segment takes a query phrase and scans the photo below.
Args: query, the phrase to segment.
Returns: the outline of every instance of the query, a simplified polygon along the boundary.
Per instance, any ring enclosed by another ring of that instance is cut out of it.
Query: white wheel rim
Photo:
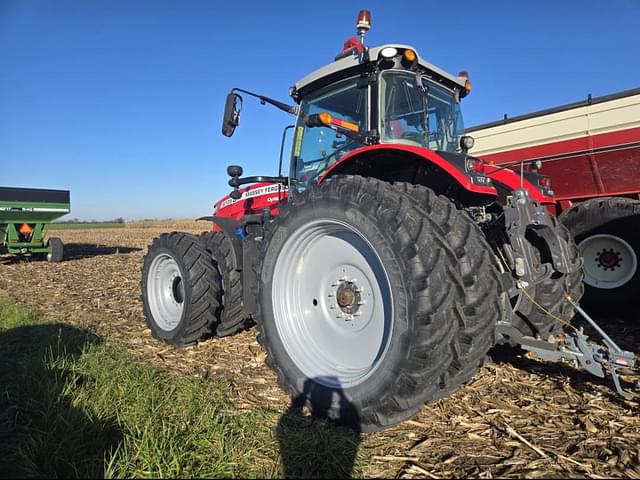
[[[182,276],[178,265],[174,258],[164,252],[154,258],[148,272],[147,285],[147,298],[149,307],[154,320],[158,327],[164,331],[170,331],[176,328],[182,316],[184,305],[184,286],[182,282]]]
[[[630,281],[636,273],[638,265],[637,257],[632,247],[624,240],[618,236],[607,234],[600,234],[591,236],[582,240],[578,246],[580,254],[584,259],[584,282],[589,286],[600,289],[612,289],[621,287]]]
[[[289,357],[307,378],[330,388],[346,388],[362,383],[379,367],[390,342],[393,319],[393,299],[389,279],[377,253],[363,235],[351,226],[333,219],[320,219],[303,226],[292,233],[279,254],[273,276],[272,291],[273,313],[278,334]],[[348,298],[349,304],[343,301]]]

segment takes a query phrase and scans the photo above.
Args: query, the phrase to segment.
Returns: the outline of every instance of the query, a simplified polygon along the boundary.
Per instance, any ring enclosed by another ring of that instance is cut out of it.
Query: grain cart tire
[[[222,232],[205,232],[198,237],[210,255],[211,260],[218,273],[221,307],[220,317],[215,329],[215,336],[220,337],[231,335],[240,331],[249,325],[250,319],[243,306],[242,299],[243,292],[240,273],[235,267],[233,246],[230,239]]]
[[[609,197],[592,199],[573,206],[559,217],[574,237],[580,253],[584,257],[585,287],[584,305],[587,309],[603,313],[615,313],[633,316],[640,306],[640,233],[640,201],[621,197]]]
[[[494,326],[499,316],[497,273],[489,267],[490,251],[474,251],[476,230],[462,227],[457,210],[451,209],[448,215],[426,215],[411,200],[387,183],[355,176],[334,177],[291,197],[267,232],[261,248],[263,261],[258,268],[258,340],[267,352],[267,363],[277,374],[280,386],[315,415],[344,423],[359,431],[376,431],[416,415],[423,404],[457,388],[476,371],[495,338]],[[451,245],[445,232],[455,229],[457,241]]]
[[[584,293],[583,279],[583,272],[581,268],[566,274],[554,272],[551,277],[537,284],[527,287],[520,293],[516,303],[515,310],[514,326],[524,335],[539,337],[545,340],[560,333],[565,325],[570,322],[575,314],[575,308],[564,298],[565,292],[569,293],[575,302],[579,302]],[[561,237],[567,241],[570,249],[570,261],[575,262],[579,256],[578,250],[572,236],[564,225],[558,222],[558,227]],[[531,236],[529,240],[536,250],[537,256],[541,261],[550,263],[551,261],[541,240]],[[561,319],[560,321],[553,317]]]
[[[152,242],[144,259],[141,284],[143,305],[146,321],[153,336],[172,345],[181,346],[193,343],[212,332],[220,309],[220,295],[218,274],[210,259],[210,255],[196,236],[180,232],[173,232],[160,235]]]
[[[64,257],[64,247],[63,243],[61,239],[57,237],[50,237],[47,242],[47,246],[49,247],[50,251],[46,255],[47,261],[52,262],[61,262]]]

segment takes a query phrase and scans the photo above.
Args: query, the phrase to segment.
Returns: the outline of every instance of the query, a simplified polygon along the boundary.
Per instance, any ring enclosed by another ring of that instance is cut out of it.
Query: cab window
[[[354,149],[364,145],[360,142],[356,141],[329,127],[307,127],[304,119],[309,115],[327,112],[335,118],[348,121],[359,125],[361,135],[367,130],[368,88],[358,86],[355,78],[326,88],[304,100],[301,105],[301,113],[298,118],[293,146],[293,155],[291,173],[292,183],[299,191],[305,188],[345,154]]]

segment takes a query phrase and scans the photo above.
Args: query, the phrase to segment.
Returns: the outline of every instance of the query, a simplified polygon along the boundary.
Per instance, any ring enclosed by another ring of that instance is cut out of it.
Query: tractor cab
[[[413,46],[396,44],[368,47],[364,46],[364,35],[370,27],[370,19],[359,16],[357,26],[360,37],[347,40],[333,62],[310,73],[290,88],[289,94],[297,104],[293,106],[235,87],[227,98],[222,133],[230,137],[239,123],[242,94],[250,95],[296,116],[288,176],[282,176],[282,151],[277,177],[240,177],[243,169],[233,166],[229,170],[232,193],[217,204],[227,207],[253,188],[262,188],[264,183],[278,183],[289,193],[299,193],[335,174],[355,174],[390,181],[421,182],[439,194],[464,195],[467,202],[481,204],[490,201],[497,193],[480,160],[468,156],[466,151],[473,146],[473,138],[465,136],[460,101],[472,90],[466,71],[454,76],[427,62]],[[252,213],[257,203],[253,199],[250,206],[244,206],[237,212],[227,209],[224,213],[238,218],[242,211]],[[260,184],[240,191],[239,186],[251,183]]]
[[[289,90],[292,97],[300,106],[297,120],[290,172],[292,183],[301,188],[320,177],[334,164],[350,152],[371,145],[401,145],[454,154],[461,151],[461,139],[465,134],[459,100],[467,95],[471,87],[465,72],[455,77],[422,60],[413,47],[405,45],[385,45],[366,49],[359,40],[353,38],[346,42],[336,61],[310,74],[298,82]]]

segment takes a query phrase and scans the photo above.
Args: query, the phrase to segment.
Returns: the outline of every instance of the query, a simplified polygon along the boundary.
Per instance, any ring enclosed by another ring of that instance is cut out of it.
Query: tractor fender
[[[459,165],[444,158],[436,152],[422,147],[398,144],[377,144],[358,148],[346,154],[328,168],[318,180],[318,184],[334,175],[351,171],[354,164],[375,162],[381,157],[397,157],[404,153],[412,162],[421,161],[427,162],[435,166],[467,191],[478,194],[496,196],[498,191],[488,182],[484,182],[486,176],[473,174],[465,170],[464,161]]]
[[[521,179],[519,174],[510,169],[497,167],[489,164],[485,166],[488,177],[490,177],[494,183],[502,185],[509,191],[515,191],[521,189]],[[522,187],[528,191],[531,199],[540,204],[554,204],[556,200],[551,196],[545,195],[537,186],[525,177],[522,178]]]

